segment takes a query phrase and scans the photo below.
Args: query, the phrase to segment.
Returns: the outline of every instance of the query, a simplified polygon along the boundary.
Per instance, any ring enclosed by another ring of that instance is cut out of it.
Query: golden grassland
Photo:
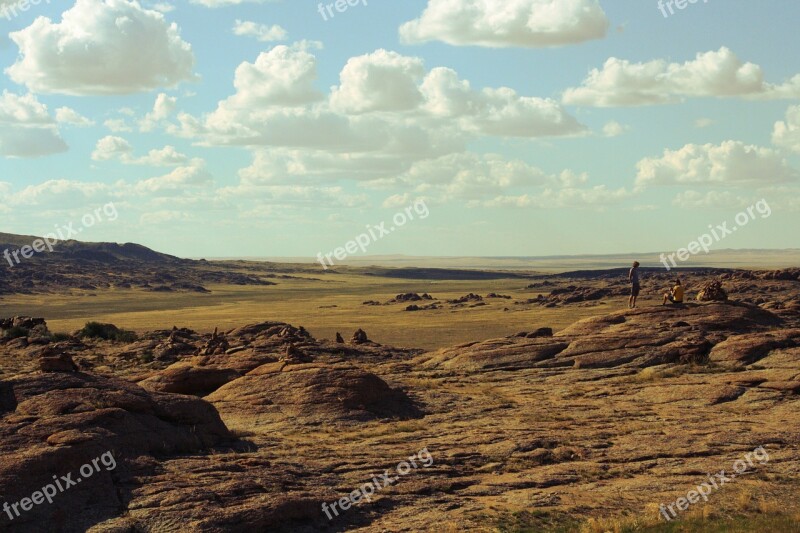
[[[179,292],[165,293],[117,289],[9,296],[2,299],[2,316],[27,315],[45,317],[52,332],[70,332],[79,329],[88,321],[111,322],[119,327],[140,332],[178,326],[206,332],[218,327],[223,330],[261,321],[279,321],[305,327],[317,338],[333,338],[337,331],[347,338],[358,328],[363,328],[374,341],[394,346],[433,349],[502,336],[546,326],[558,330],[582,318],[610,312],[627,307],[626,298],[617,298],[587,307],[544,308],[537,305],[515,305],[513,301],[537,297],[540,291],[525,289],[528,280],[518,278],[474,281],[436,281],[383,278],[360,274],[342,274],[321,280],[310,278],[281,279],[273,286],[208,285],[208,294]],[[513,300],[486,299],[487,306],[453,308],[448,303],[436,310],[405,312],[406,303],[375,306],[362,305],[364,301],[373,300],[384,303],[398,294],[407,292],[426,292],[441,300],[457,298],[471,292],[485,296],[492,292],[513,296]]]
[[[800,499],[794,489],[786,494],[785,489],[770,488],[768,484],[756,482],[747,486],[731,485],[714,494],[714,504],[700,502],[671,521],[664,520],[659,507],[662,502],[651,502],[642,509],[614,516],[579,519],[569,513],[556,509],[530,509],[502,513],[497,517],[486,519],[493,525],[486,530],[501,533],[530,533],[546,531],[553,533],[749,533],[800,533]],[[799,481],[795,479],[790,484],[791,488],[796,488]]]

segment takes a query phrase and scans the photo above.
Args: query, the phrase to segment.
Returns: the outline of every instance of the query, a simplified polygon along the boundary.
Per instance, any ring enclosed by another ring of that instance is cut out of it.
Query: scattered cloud
[[[106,128],[115,133],[120,132],[128,132],[133,131],[132,127],[128,125],[126,121],[120,118],[114,119],[108,119],[103,123]]]
[[[94,161],[104,161],[118,159],[124,159],[130,156],[133,151],[131,144],[123,138],[115,136],[106,136],[98,141],[91,157]]]
[[[215,110],[201,117],[179,112],[178,123],[167,130],[205,145],[241,145],[253,151],[253,163],[239,171],[242,189],[287,186],[318,187],[336,181],[358,181],[363,187],[382,188],[394,186],[417,187],[426,180],[432,183],[440,172],[456,174],[449,182],[436,184],[438,192],[474,199],[479,191],[494,192],[498,189],[543,182],[562,185],[560,180],[517,160],[508,161],[497,155],[482,156],[464,152],[469,141],[485,137],[537,138],[541,137],[583,135],[588,131],[555,100],[521,95],[507,87],[474,89],[452,69],[436,68],[428,72],[422,60],[382,49],[350,59],[340,72],[340,83],[324,95],[316,90],[317,72],[316,58],[305,44],[281,45],[260,54],[254,63],[244,62],[234,71],[235,94],[219,102]]]
[[[56,120],[50,116],[46,105],[40,103],[33,94],[19,95],[4,90],[0,99],[0,156],[18,158],[34,158],[66,151],[68,147],[58,131]],[[61,118],[65,117],[64,111]]]
[[[95,124],[93,121],[81,115],[76,111],[68,107],[61,107],[56,110],[55,118],[58,123],[67,124],[80,127],[88,127]]]
[[[381,49],[371,54],[354,57],[347,62],[340,75],[340,85],[332,89],[330,100],[332,109],[348,114],[356,114],[379,111],[405,111],[417,108],[424,99],[418,86],[424,74],[424,65],[422,59],[403,56],[397,53]]]
[[[244,21],[237,19],[232,30],[235,35],[242,36],[253,37],[262,42],[282,41],[288,37],[288,33],[285,29],[278,25],[267,25],[249,21]]]
[[[115,160],[126,164],[145,165],[162,167],[167,166],[177,166],[186,164],[189,160],[187,156],[179,152],[172,146],[168,145],[160,149],[151,149],[146,156],[134,157],[132,145],[126,139],[116,136],[106,136],[98,141],[91,157],[94,161],[110,161]],[[203,166],[195,161],[194,166],[198,167]]]
[[[73,7],[63,13],[61,22],[54,22],[45,17],[39,17],[28,27],[8,35],[19,48],[19,58],[5,71],[12,80],[38,93],[56,93],[74,95],[126,94],[149,91],[160,87],[177,85],[181,81],[193,79],[194,57],[190,45],[181,39],[177,25],[166,21],[162,13],[143,8],[134,0],[78,0]]]
[[[629,126],[623,125],[616,121],[613,120],[606,123],[603,128],[603,135],[606,137],[615,137],[621,135],[630,129]]]
[[[574,44],[605,37],[609,26],[609,21],[597,0],[511,0],[503,2],[495,2],[484,0],[429,0],[426,8],[420,17],[402,25],[399,30],[401,40],[407,44],[439,41],[458,46],[471,45],[489,47],[548,47]]]
[[[13,207],[35,206],[45,208],[63,208],[64,206],[87,205],[99,199],[111,197],[115,194],[115,186],[103,183],[84,182],[75,180],[58,179],[54,180],[48,180],[42,183],[26,186],[19,190],[10,192],[5,202]]]
[[[800,153],[800,105],[789,107],[786,113],[785,121],[780,121],[775,123],[772,136],[772,142],[777,146],[795,152]]]
[[[665,150],[662,157],[641,159],[637,164],[638,171],[636,181],[637,187],[692,184],[700,185],[756,186],[794,181],[798,178],[798,171],[791,167],[779,151],[735,141],[726,141],[718,145],[707,144],[703,145],[689,144],[678,150]]]
[[[709,209],[720,208],[729,210],[741,208],[753,205],[759,198],[746,198],[728,191],[714,191],[700,192],[692,190],[688,190],[678,193],[672,202],[673,206],[683,209]]]
[[[604,185],[599,185],[589,188],[573,188],[555,189],[549,188],[537,194],[526,194],[515,196],[498,196],[492,199],[473,203],[471,207],[485,206],[483,207],[552,209],[557,208],[577,208],[602,209],[613,205],[617,205],[631,198],[634,194],[624,188],[620,188],[615,190],[609,189]]]
[[[498,136],[530,138],[584,134],[587,129],[570,115],[555,100],[523,96],[506,87],[474,90],[451,69],[437,68],[425,74],[421,60],[383,50],[351,59],[342,70],[339,86],[333,87],[327,99],[315,90],[316,58],[305,49],[280,45],[260,55],[255,63],[243,63],[236,70],[234,82],[237,92],[219,103],[216,110],[203,117],[178,114],[180,125],[170,130],[177,135],[201,138],[207,144],[237,144],[249,146],[268,146],[350,153],[417,154],[423,158],[427,155],[460,151],[467,137]]]
[[[213,179],[210,173],[204,167],[202,160],[197,160],[188,165],[178,167],[164,175],[140,181],[135,184],[134,188],[138,193],[148,194],[185,193],[185,188],[205,187],[213,184]]]
[[[682,64],[656,60],[643,63],[636,63],[612,57],[607,60],[601,69],[592,69],[580,87],[567,89],[563,96],[563,103],[570,105],[601,107],[639,106],[674,103],[689,97],[736,97],[766,99],[800,98],[800,74],[781,85],[765,83],[762,68],[754,63],[743,63],[729,48],[723,47],[716,51],[698,53],[695,59]]]
[[[171,97],[164,93],[160,93],[156,98],[152,111],[146,114],[144,118],[139,121],[139,129],[143,132],[150,132],[171,116],[176,107],[177,101],[177,97]]]

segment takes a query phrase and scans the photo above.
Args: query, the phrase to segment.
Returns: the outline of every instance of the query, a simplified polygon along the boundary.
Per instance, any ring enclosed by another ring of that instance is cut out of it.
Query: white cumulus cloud
[[[401,38],[405,43],[418,43],[430,41],[441,41],[453,45],[473,45],[489,47],[541,47],[560,46],[604,38],[610,24],[598,0],[429,0],[426,8],[420,17],[402,25],[399,30]]]
[[[773,131],[772,140],[775,145],[796,152],[800,153],[800,105],[789,107],[786,113],[785,121],[780,121],[775,123]]]
[[[403,56],[395,52],[380,49],[373,53],[352,58],[348,60],[340,75],[340,86],[332,88],[331,105],[333,109],[349,113],[360,113],[374,111],[398,111],[414,109],[421,103],[423,98],[418,86],[425,70],[421,59]]]
[[[258,23],[251,21],[244,21],[236,19],[233,29],[234,35],[253,37],[262,42],[279,41],[286,39],[288,35],[287,31],[279,25],[267,25]]]
[[[603,135],[607,137],[615,137],[621,135],[629,129],[629,127],[612,120],[606,123],[603,128]]]
[[[144,118],[139,123],[140,131],[145,132],[151,131],[157,127],[160,123],[168,118],[174,112],[177,102],[177,97],[171,97],[164,93],[160,93],[156,98],[152,111],[146,114]]]
[[[127,94],[147,91],[164,86],[173,86],[184,80],[193,79],[194,57],[190,45],[181,39],[177,25],[166,21],[162,13],[142,8],[138,2],[126,0],[77,0],[74,6],[63,13],[61,22],[54,22],[45,17],[38,17],[30,26],[9,35],[19,48],[19,58],[6,72],[12,80],[36,92],[78,95],[113,94]]]
[[[94,125],[93,121],[81,115],[73,109],[68,107],[63,107],[56,109],[56,120],[58,123],[67,124],[80,127],[86,127]]]
[[[46,106],[38,101],[35,96],[29,93],[21,96],[4,90],[0,99],[0,156],[8,157],[31,158],[43,156],[66,151],[67,147],[58,130],[55,119],[51,117]]]
[[[798,179],[798,173],[777,150],[745,144],[741,142],[729,140],[718,145],[708,144],[703,145],[689,144],[678,150],[665,150],[662,157],[641,159],[637,164],[636,186],[641,187],[653,185],[681,185],[685,184],[706,185],[757,186],[792,181]]]
[[[174,166],[183,165],[189,161],[187,156],[177,151],[175,147],[167,145],[160,149],[151,149],[146,156],[134,157],[132,145],[125,139],[117,136],[106,136],[99,140],[91,156],[94,161],[107,161],[116,160],[126,164],[157,166]],[[200,167],[199,163],[194,166]]]
[[[729,48],[723,47],[716,51],[698,53],[695,59],[681,64],[657,60],[641,63],[633,63],[627,60],[610,57],[600,69],[592,69],[580,87],[570,88],[564,92],[563,103],[573,105],[603,107],[652,105],[672,103],[688,97],[737,97],[765,99],[790,98],[800,98],[800,74],[782,85],[765,83],[762,68],[756,64],[742,62]]]

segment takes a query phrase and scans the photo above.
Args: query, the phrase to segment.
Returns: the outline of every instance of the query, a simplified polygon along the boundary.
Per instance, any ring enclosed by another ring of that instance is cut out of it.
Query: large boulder
[[[12,318],[0,319],[0,330],[6,330],[17,327],[30,330],[38,326],[46,326],[46,322],[44,318],[34,318],[27,316],[17,316]]]
[[[639,368],[672,363],[705,363],[713,347],[731,335],[764,332],[782,324],[781,319],[772,313],[752,305],[727,303],[689,304],[684,308],[654,307],[625,311],[584,319],[549,337],[532,337],[527,333],[453,347],[421,356],[419,362],[425,368],[438,368],[471,372],[494,370],[518,370],[526,368],[549,368],[574,366],[581,368],[609,368],[622,366]]]
[[[78,367],[75,363],[70,355],[66,353],[61,353],[57,355],[39,357],[40,370],[43,372],[74,372],[78,371]]]
[[[733,366],[741,366],[755,363],[769,355],[772,351],[777,349],[794,348],[800,346],[800,328],[740,335],[733,336],[718,344],[711,350],[709,357],[712,362]]]
[[[542,361],[551,360],[569,346],[568,342],[537,338],[532,339],[515,337],[489,340],[483,342],[466,344],[440,350],[431,355],[429,359],[424,363],[423,367],[465,371],[505,370],[515,370],[532,367]]]
[[[216,367],[203,366],[194,361],[187,361],[173,364],[156,375],[139,382],[140,386],[149,391],[201,396],[209,394],[225,384],[241,376],[236,370]]]
[[[197,454],[232,437],[214,408],[203,400],[169,394],[151,393],[131,383],[83,373],[49,373],[16,377],[0,383],[0,481],[5,502],[17,502],[31,495],[60,476],[71,476],[77,485],[57,494],[51,503],[40,504],[14,518],[11,531],[83,531],[95,524],[118,515],[123,507],[122,494],[117,485],[131,464],[143,456],[165,457],[175,454]],[[91,475],[83,467],[93,462],[97,462]]]
[[[717,280],[714,280],[703,285],[697,295],[697,301],[725,301],[728,299],[728,295],[723,287],[721,282]]]
[[[392,389],[378,376],[354,367],[314,364],[288,364],[281,362],[263,365],[243,377],[229,383],[205,398],[223,413],[235,413],[237,417],[248,414],[272,421],[290,421],[294,423],[331,423],[337,421],[366,421],[383,418],[403,419],[419,416],[419,412],[404,392]]]

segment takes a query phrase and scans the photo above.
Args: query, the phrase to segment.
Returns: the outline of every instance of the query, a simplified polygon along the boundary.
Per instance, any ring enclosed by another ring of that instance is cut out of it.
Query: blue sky
[[[450,255],[541,255],[673,251],[764,198],[772,213],[718,244],[727,248],[797,248],[800,217],[800,60],[796,59],[799,4],[782,1],[701,0],[664,18],[656,0],[367,0],[323,20],[316,2],[209,0],[168,4],[114,0],[52,1],[0,20],[2,77],[0,108],[0,231],[40,235],[113,201],[120,217],[86,228],[81,239],[139,243],[182,256],[310,256],[336,248],[416,201],[425,201],[431,215],[370,246],[369,254]]]

